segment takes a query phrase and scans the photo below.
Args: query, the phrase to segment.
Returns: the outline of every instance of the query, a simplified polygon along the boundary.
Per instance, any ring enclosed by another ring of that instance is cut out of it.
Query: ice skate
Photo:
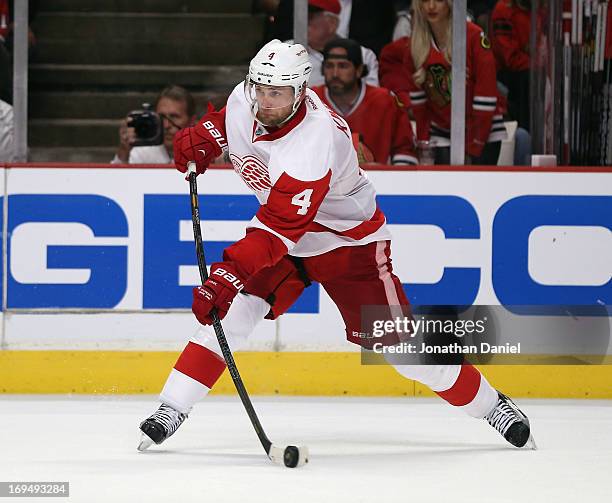
[[[484,418],[487,422],[501,434],[509,443],[519,448],[525,447],[533,449],[536,449],[535,441],[531,435],[529,421],[526,415],[516,406],[512,400],[500,392],[498,392],[498,400],[496,406]]]
[[[142,433],[141,439],[137,449],[140,451],[144,451],[154,443],[159,445],[172,435],[184,421],[188,416],[165,404],[161,404],[158,410],[140,424],[140,429]]]

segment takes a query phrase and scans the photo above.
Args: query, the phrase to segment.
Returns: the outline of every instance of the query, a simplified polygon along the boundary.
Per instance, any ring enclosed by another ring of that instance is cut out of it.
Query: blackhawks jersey
[[[481,154],[485,143],[502,140],[507,137],[498,99],[495,62],[488,39],[479,26],[468,22],[466,37],[467,52],[466,57],[466,152],[475,158]],[[437,46],[433,43],[428,56],[423,66],[427,75],[422,87],[416,85],[412,77],[415,72],[415,68],[409,44],[405,53],[404,61],[408,68],[411,77],[409,83],[411,104],[417,125],[417,140],[430,140],[437,146],[450,146],[451,102],[451,65]]]
[[[407,82],[411,79],[404,61],[404,55],[410,42],[410,38],[406,36],[393,41],[382,48],[379,59],[379,74],[381,86],[390,90],[396,94],[405,108],[410,109],[410,104],[409,93],[407,89]]]
[[[515,71],[530,70],[530,46],[531,14],[530,10],[518,6],[509,0],[499,0],[491,15],[492,46],[499,69]]]
[[[314,92],[308,89],[304,100],[293,117],[280,128],[267,128],[254,119],[241,82],[233,91],[224,110],[204,117],[214,123],[222,136],[216,143],[226,142],[233,168],[259,200],[261,207],[248,225],[246,237],[226,249],[223,259],[233,261],[245,278],[263,267],[274,264],[285,254],[301,257],[318,255],[343,246],[353,246],[390,239],[384,216],[376,204],[374,187],[365,174],[360,170],[349,127],[343,119],[325,106]]]
[[[362,142],[366,145],[373,154],[375,162],[383,164],[410,164],[415,166],[418,162],[414,149],[414,139],[411,125],[405,108],[401,106],[396,97],[386,89],[367,85],[362,81],[359,94],[355,102],[349,111],[343,114],[336,107],[329,94],[327,86],[314,87],[313,90],[325,104],[344,117],[353,133],[358,133]]]

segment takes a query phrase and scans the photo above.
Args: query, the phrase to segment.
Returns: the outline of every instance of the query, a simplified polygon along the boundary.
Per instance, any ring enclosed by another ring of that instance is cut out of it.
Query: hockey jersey
[[[410,108],[410,103],[409,94],[407,90],[407,83],[410,78],[407,67],[404,63],[404,54],[407,47],[410,43],[410,38],[406,36],[398,39],[384,46],[381,51],[379,61],[379,69],[380,85],[394,92],[399,98],[405,108]]]
[[[466,152],[474,157],[480,156],[485,143],[502,140],[507,137],[498,97],[495,62],[488,39],[480,27],[468,21],[466,37]],[[451,65],[434,43],[424,64],[426,78],[422,87],[416,85],[412,77],[416,72],[409,45],[405,53],[404,62],[408,68],[410,79],[408,83],[412,108],[417,124],[417,140],[429,140],[437,146],[450,146],[451,102]]]
[[[373,87],[362,82],[359,94],[354,104],[346,114],[337,109],[329,94],[327,86],[319,86],[312,89],[325,104],[334,110],[346,120],[352,132],[359,134],[360,139],[373,154],[375,162],[385,164],[409,164],[414,165],[418,163],[414,149],[414,138],[411,125],[405,108],[400,105],[396,97],[386,89],[378,87]]]
[[[530,11],[515,5],[509,0],[499,0],[491,15],[491,37],[492,47],[499,69],[504,70],[520,71],[529,70],[530,64],[530,43],[531,15]]]
[[[343,246],[355,246],[391,238],[384,215],[377,207],[374,186],[358,166],[357,155],[353,147],[350,129],[343,119],[325,106],[314,92],[308,89],[304,100],[293,117],[280,128],[267,128],[255,120],[241,83],[232,92],[222,113],[209,114],[202,119],[215,124],[221,137],[216,140],[220,146],[225,146],[225,139],[233,168],[259,200],[261,207],[248,225],[245,237],[225,250],[224,259],[234,262],[243,277],[248,277],[262,268],[273,264],[286,254],[301,257],[318,255]]]

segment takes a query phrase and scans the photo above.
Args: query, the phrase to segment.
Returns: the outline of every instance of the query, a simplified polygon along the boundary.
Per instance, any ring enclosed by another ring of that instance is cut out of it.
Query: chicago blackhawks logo
[[[260,160],[254,156],[248,155],[242,158],[234,154],[230,154],[230,158],[235,171],[239,174],[245,183],[253,190],[259,192],[269,190],[272,186],[267,166]]]
[[[448,105],[451,100],[451,76],[449,71],[442,65],[438,64],[434,64],[427,69],[425,82],[423,87],[428,97],[436,106],[441,108]]]
[[[487,50],[491,48],[491,44],[488,38],[484,33],[485,32],[481,32],[480,37],[481,35],[481,39],[480,42],[482,47]]]

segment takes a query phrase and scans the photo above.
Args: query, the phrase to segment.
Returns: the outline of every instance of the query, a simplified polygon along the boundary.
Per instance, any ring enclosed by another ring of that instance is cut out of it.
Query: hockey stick
[[[259,420],[240,375],[215,308],[211,313],[215,333],[230,374],[243,405],[261,443],[269,459],[278,464],[283,464],[287,467],[292,468],[303,465],[308,462],[308,448],[304,446],[299,447],[291,445],[284,447],[275,446],[268,438]],[[200,216],[197,187],[196,164],[191,161],[188,165],[190,192],[193,232],[195,241],[199,272],[202,284],[207,280],[208,276],[204,253],[200,221]]]

